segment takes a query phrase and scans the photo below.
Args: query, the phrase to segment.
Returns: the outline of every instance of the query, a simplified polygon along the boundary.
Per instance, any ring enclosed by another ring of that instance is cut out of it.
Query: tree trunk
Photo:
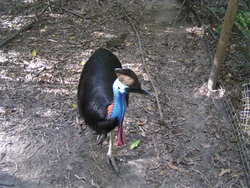
[[[239,2],[239,0],[230,0],[228,4],[227,10],[225,15],[221,33],[220,36],[217,46],[216,53],[214,58],[211,72],[209,77],[208,84],[208,89],[211,90],[215,90],[216,88],[217,83],[220,71],[221,66],[224,60],[224,56],[226,51],[230,35],[235,19],[238,8]]]

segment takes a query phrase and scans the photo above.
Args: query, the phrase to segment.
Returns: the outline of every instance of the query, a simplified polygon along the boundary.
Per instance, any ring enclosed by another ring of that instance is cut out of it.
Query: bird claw
[[[102,144],[103,142],[107,137],[107,133],[104,133],[97,136],[97,141],[98,145]]]
[[[126,161],[122,159],[115,156],[107,156],[106,159],[109,166],[109,167],[117,173],[119,173],[119,169],[116,162],[117,161],[121,162],[125,162],[126,164]]]
[[[115,157],[111,156],[107,156],[107,158],[106,159],[109,166],[109,167],[117,173],[119,173],[119,170],[115,160]]]

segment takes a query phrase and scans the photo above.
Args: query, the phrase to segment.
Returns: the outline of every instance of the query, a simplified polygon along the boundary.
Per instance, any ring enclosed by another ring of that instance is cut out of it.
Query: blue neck
[[[114,82],[120,82],[119,85],[119,90],[117,87],[113,86],[113,90],[114,102],[113,110],[111,116],[111,118],[117,118],[118,120],[118,126],[120,126],[125,115],[127,103],[126,105],[126,97],[127,93],[123,91],[121,93],[120,89],[119,91],[120,87],[128,87],[126,86],[119,81],[117,80]],[[116,84],[118,83],[114,83],[114,85]]]

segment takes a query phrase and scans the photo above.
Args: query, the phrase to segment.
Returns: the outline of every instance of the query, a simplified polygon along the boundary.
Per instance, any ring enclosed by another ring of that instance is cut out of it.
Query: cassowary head
[[[138,79],[136,74],[130,69],[126,68],[116,68],[115,71],[116,75],[120,82],[122,82],[124,84],[129,87],[126,91],[129,92],[139,93],[149,95],[149,92],[141,88],[141,85]]]

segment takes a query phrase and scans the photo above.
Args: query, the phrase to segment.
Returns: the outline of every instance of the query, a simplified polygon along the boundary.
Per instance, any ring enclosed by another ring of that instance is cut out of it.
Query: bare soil
[[[180,7],[174,0],[154,0],[120,1],[140,34],[148,68],[159,93],[160,103],[163,109],[164,121],[159,121],[159,113],[154,95],[150,96],[132,95],[125,119],[125,146],[116,148],[116,154],[128,163],[119,163],[120,173],[118,174],[110,170],[105,160],[108,145],[98,146],[94,132],[84,125],[82,130],[78,129],[81,123],[76,106],[77,85],[83,65],[94,50],[100,47],[109,48],[118,56],[124,67],[132,68],[138,75],[144,88],[154,93],[154,91],[143,66],[136,36],[129,22],[115,1],[74,0],[64,2],[64,8],[82,14],[85,19],[75,16],[57,8],[57,2],[47,11],[33,28],[23,33],[0,49],[0,187],[47,187],[90,187],[125,187],[197,187],[246,187],[243,177],[244,175],[231,126],[227,121],[220,106],[216,106],[206,94],[206,83],[211,65],[202,38],[204,31],[193,23],[182,22],[174,23]],[[36,14],[42,10],[47,2],[43,1],[18,1],[0,0],[1,23],[0,36],[1,40],[33,20]],[[141,140],[140,145],[132,151],[129,147],[135,140]]]

